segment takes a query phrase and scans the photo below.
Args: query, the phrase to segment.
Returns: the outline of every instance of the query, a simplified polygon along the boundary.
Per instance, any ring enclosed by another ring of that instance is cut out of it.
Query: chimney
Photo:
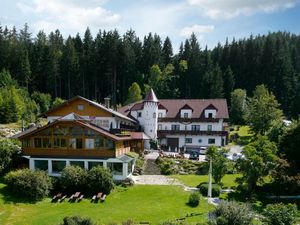
[[[108,97],[104,98],[105,103],[105,107],[108,108],[110,108],[110,99],[111,98]]]

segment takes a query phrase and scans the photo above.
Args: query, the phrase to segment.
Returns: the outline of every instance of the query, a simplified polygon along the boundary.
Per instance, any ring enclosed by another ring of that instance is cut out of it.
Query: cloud
[[[31,4],[22,2],[17,3],[17,6],[22,13],[34,15],[39,18],[32,26],[37,30],[43,30],[46,32],[50,32],[57,28],[69,33],[83,32],[88,26],[92,29],[103,29],[116,24],[120,21],[121,17],[117,14],[115,14],[101,6],[106,0],[87,0],[83,1],[75,0],[63,0],[65,1],[57,0],[33,0]]]
[[[214,19],[229,19],[241,15],[252,15],[255,13],[260,12],[269,13],[290,8],[294,8],[298,1],[299,0],[240,0],[186,0],[188,4],[194,7],[198,7],[200,10],[202,15],[209,18]]]
[[[120,13],[122,16],[122,21],[121,23],[122,29],[127,29],[131,28],[136,31],[137,35],[141,37],[148,34],[149,32],[156,33],[165,37],[174,33],[178,33],[178,25],[183,19],[184,4],[180,3],[169,4],[169,2],[157,1],[146,3],[148,2],[143,1],[139,2],[137,1],[132,5],[124,8]]]
[[[198,38],[202,39],[204,34],[209,33],[213,31],[215,27],[212,25],[199,25],[195,24],[195,25],[188,27],[184,27],[180,32],[180,36],[186,37],[186,38],[190,37],[193,32]]]

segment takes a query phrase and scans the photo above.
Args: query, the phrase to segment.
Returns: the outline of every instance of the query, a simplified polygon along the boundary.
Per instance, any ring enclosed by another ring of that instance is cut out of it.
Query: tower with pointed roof
[[[150,90],[143,101],[143,108],[142,110],[140,123],[144,130],[145,134],[146,134],[152,139],[156,140],[157,138],[157,134],[158,114],[158,102],[159,102],[152,88]],[[145,147],[151,148],[150,147],[150,143],[149,141],[145,143]]]

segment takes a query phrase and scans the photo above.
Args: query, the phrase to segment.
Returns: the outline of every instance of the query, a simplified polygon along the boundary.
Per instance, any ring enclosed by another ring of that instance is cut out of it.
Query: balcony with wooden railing
[[[228,131],[211,131],[193,130],[158,130],[157,133],[158,137],[164,137],[168,135],[197,135],[214,136],[226,136],[228,135]]]

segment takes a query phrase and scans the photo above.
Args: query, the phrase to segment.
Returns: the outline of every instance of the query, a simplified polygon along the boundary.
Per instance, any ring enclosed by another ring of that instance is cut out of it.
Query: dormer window
[[[138,112],[137,115],[137,117],[142,117],[142,112]]]
[[[182,114],[185,115],[182,117],[187,118],[188,118],[189,114],[187,113]]]
[[[204,111],[205,115],[205,118],[210,118],[208,119],[216,118],[217,112],[217,108],[213,105],[211,104],[207,106]]]
[[[163,114],[162,113],[158,113],[158,117],[161,118],[163,117]]]

